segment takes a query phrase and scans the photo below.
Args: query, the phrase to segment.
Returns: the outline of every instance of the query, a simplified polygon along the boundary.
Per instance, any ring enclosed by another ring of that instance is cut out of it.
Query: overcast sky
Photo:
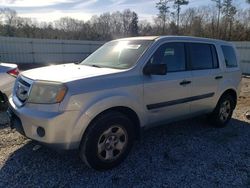
[[[26,17],[31,17],[36,19],[39,21],[53,21],[62,17],[67,16],[82,20],[88,20],[94,15],[98,15],[105,12],[121,11],[128,8],[138,13],[140,19],[146,19],[150,21],[157,13],[157,8],[156,10],[155,5],[158,0],[0,0],[0,7],[8,7],[16,10],[19,16]],[[190,0],[189,7],[195,7],[205,5],[211,5],[214,3],[210,0]],[[236,5],[244,8],[246,5],[245,0],[234,0]],[[249,5],[246,6],[250,7]]]

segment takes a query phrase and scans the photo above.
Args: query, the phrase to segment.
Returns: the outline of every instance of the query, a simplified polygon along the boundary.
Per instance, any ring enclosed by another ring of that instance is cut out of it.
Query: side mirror
[[[167,73],[167,65],[165,64],[148,64],[144,67],[143,72],[146,75],[166,75]]]

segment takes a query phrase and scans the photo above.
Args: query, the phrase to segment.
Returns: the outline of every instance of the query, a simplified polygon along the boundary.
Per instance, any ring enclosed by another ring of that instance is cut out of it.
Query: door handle
[[[221,79],[224,77],[222,76],[216,76],[215,78],[216,80]]]
[[[180,85],[184,86],[190,84],[191,82],[192,81],[182,80],[184,81],[180,82]]]

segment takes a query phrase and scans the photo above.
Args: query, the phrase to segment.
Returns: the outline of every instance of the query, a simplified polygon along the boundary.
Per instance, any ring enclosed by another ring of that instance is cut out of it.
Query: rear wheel
[[[236,102],[234,98],[231,95],[227,94],[225,95],[223,95],[219,101],[214,111],[211,116],[211,118],[212,122],[215,127],[224,127],[227,125],[231,118],[235,107]]]
[[[118,165],[125,159],[129,152],[131,148],[134,141],[135,134],[134,133],[133,124],[129,118],[119,112],[115,112],[111,111],[103,114],[99,117],[91,124],[86,133],[81,143],[80,150],[80,156],[83,161],[89,166],[95,169],[100,170],[104,170],[112,168]]]

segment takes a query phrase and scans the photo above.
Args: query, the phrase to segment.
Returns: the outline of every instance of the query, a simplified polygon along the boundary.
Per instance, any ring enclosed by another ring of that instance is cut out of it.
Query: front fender
[[[112,97],[108,97],[96,102],[88,108],[85,112],[86,115],[91,119],[95,118],[97,115],[106,110],[115,107],[125,107],[129,108],[134,111],[135,111],[138,116],[140,120],[141,123],[143,114],[142,108],[142,105],[135,99],[131,97],[125,96],[110,96]]]
[[[128,96],[122,95],[117,95],[115,96],[108,96],[104,98],[102,98],[102,100],[93,101],[93,103],[86,108],[82,110],[73,130],[72,139],[73,142],[79,141],[79,144],[87,128],[93,119],[102,112],[111,108],[116,107],[125,107],[129,108],[134,111],[135,111],[140,121],[141,125],[145,124],[145,118],[143,118],[143,110],[142,105],[139,101],[132,97],[127,95]]]

